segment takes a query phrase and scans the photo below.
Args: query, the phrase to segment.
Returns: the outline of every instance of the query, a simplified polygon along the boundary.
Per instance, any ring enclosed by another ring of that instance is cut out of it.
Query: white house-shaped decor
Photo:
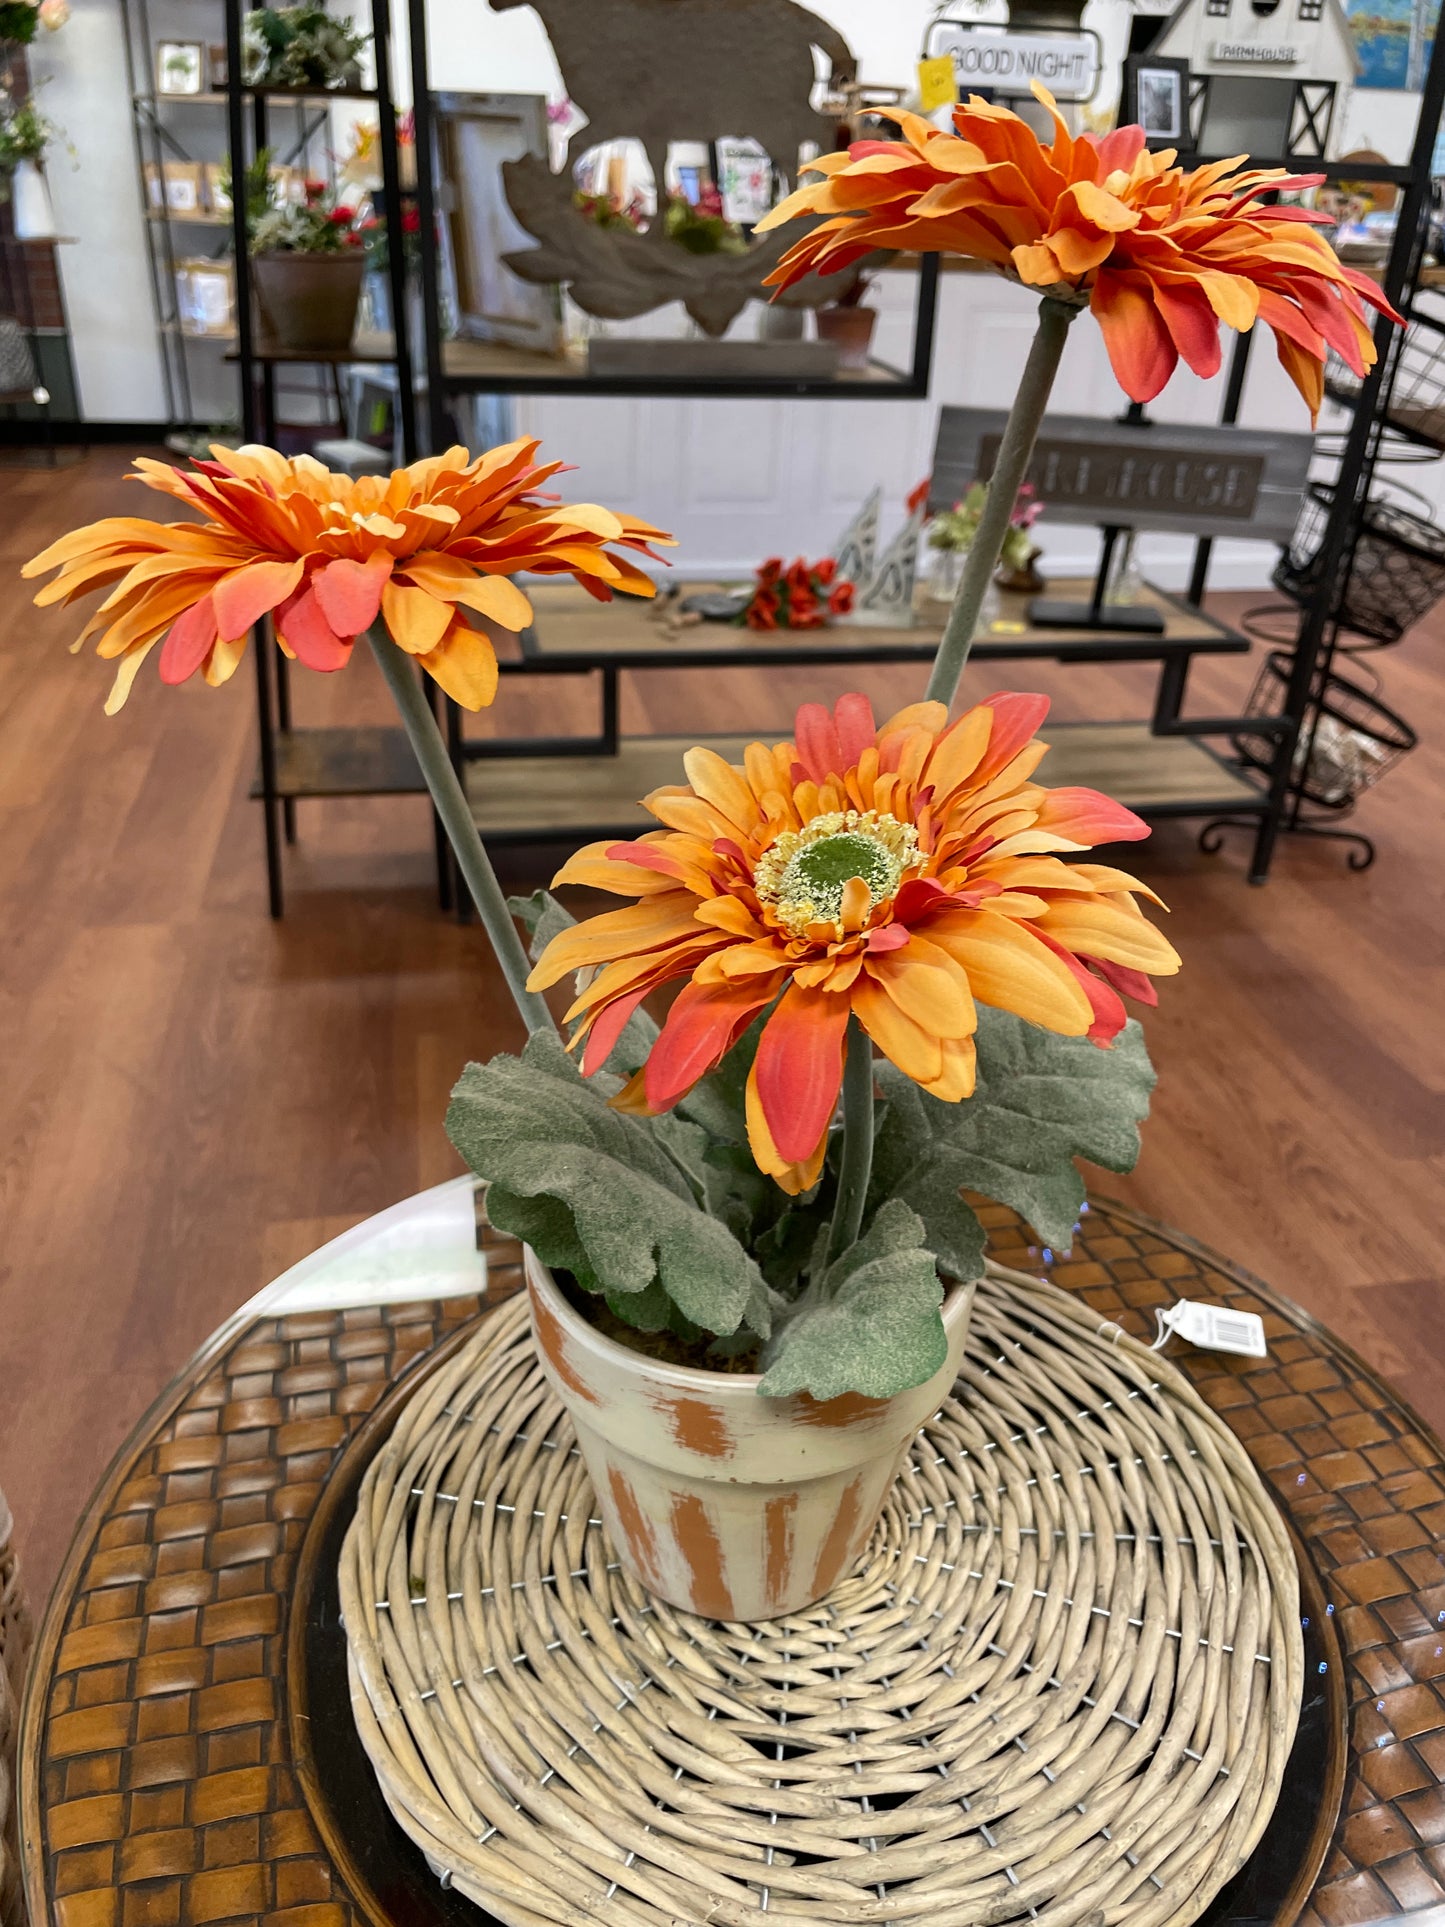
[[[1186,59],[1192,78],[1192,146],[1211,158],[1242,152],[1273,160],[1287,154],[1332,157],[1335,132],[1343,127],[1345,104],[1360,65],[1341,0],[1181,0],[1149,47],[1150,55]]]

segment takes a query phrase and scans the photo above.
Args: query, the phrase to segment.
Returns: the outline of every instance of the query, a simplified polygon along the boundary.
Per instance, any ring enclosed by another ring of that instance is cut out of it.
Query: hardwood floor
[[[14,570],[61,530],[102,514],[143,511],[119,454],[102,451],[70,470],[0,469],[0,558],[10,590],[0,610],[0,1063],[0,1468],[34,1590],[47,1587],[89,1487],[144,1406],[224,1315],[286,1265],[347,1225],[458,1168],[441,1126],[447,1091],[464,1060],[517,1044],[520,1031],[480,934],[437,913],[427,811],[420,798],[302,805],[285,922],[267,919],[258,811],[246,796],[254,757],[250,665],[224,690],[164,690],[145,672],[120,718],[102,715],[107,666],[65,653],[81,619],[32,609]],[[1438,1225],[1445,1152],[1445,873],[1436,857],[1445,791],[1438,760],[1445,724],[1441,621],[1373,660],[1423,742],[1358,813],[1381,850],[1375,870],[1353,876],[1330,844],[1288,844],[1264,890],[1244,883],[1244,839],[1203,858],[1188,824],[1162,827],[1133,864],[1172,904],[1171,934],[1187,964],[1148,1026],[1161,1081],[1138,1172],[1099,1186],[1215,1246],[1316,1312],[1445,1430],[1445,1288]],[[921,669],[638,675],[625,690],[625,728],[784,733],[796,702],[855,684],[895,707],[922,689]],[[1150,672],[1032,665],[1025,672],[1067,718],[1146,713]],[[298,720],[386,721],[386,695],[361,657],[341,677],[296,677]],[[529,692],[510,684],[482,728],[586,728],[593,702],[583,682],[552,680]],[[1217,714],[1247,689],[1251,663],[1202,665],[1190,701]],[[553,852],[509,858],[509,883],[545,882]],[[998,686],[987,664],[966,679],[974,697]]]

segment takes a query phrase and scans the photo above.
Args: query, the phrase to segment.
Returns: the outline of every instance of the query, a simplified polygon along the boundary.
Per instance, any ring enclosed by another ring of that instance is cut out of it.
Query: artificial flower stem
[[[1080,310],[1076,304],[1045,296],[1040,304],[1039,321],[1019,387],[1007,420],[977,530],[967,552],[965,564],[927,687],[927,698],[951,705],[974,638],[979,614],[991,579],[999,562],[1018,496],[1045,413],[1072,320]]]
[[[370,643],[404,724],[434,804],[514,1000],[529,1034],[555,1027],[544,997],[525,986],[531,968],[502,890],[477,831],[471,811],[435,719],[418,682],[413,659],[398,647],[379,621],[369,630]]]
[[[843,1255],[859,1238],[872,1167],[874,1143],[874,1089],[872,1041],[855,1015],[849,1019],[842,1087],[843,1126],[839,1180],[829,1240],[829,1263]]]

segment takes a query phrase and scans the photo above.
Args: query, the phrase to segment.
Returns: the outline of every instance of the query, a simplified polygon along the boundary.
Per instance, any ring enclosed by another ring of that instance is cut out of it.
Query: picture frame
[[[1147,146],[1151,151],[1168,147],[1186,149],[1193,145],[1190,127],[1191,88],[1189,63],[1185,58],[1134,53],[1124,63],[1123,86],[1118,119],[1120,125],[1140,125],[1144,130]]]
[[[181,334],[191,338],[226,338],[233,332],[235,315],[235,289],[233,268],[230,260],[197,258],[179,261],[175,271],[177,314]]]
[[[218,43],[208,43],[206,52],[207,56],[206,64],[209,90],[220,92],[227,88],[229,70],[227,45],[223,42]]]
[[[505,265],[504,255],[529,247],[533,240],[511,211],[505,194],[503,168],[530,155],[549,160],[547,105],[545,95],[444,93],[432,98],[438,204],[442,210],[440,261],[444,306],[452,312],[458,337],[556,353],[561,342],[560,308],[555,287],[526,281]]]
[[[717,181],[725,218],[745,229],[752,229],[770,211],[777,197],[775,172],[772,161],[759,142],[750,138],[720,137],[715,143]]]
[[[202,163],[197,162],[168,160],[162,164],[162,174],[165,210],[170,215],[199,216],[204,210]]]
[[[159,95],[170,97],[198,96],[206,91],[206,48],[200,41],[161,40],[157,42],[155,56],[156,90]]]
[[[212,215],[228,214],[232,213],[232,202],[228,186],[229,172],[228,164],[220,161],[208,161],[203,164],[205,206]]]

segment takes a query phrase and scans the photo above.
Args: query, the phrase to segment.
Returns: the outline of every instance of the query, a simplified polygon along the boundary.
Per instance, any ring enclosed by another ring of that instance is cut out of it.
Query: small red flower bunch
[[[811,564],[800,556],[785,568],[781,558],[770,558],[758,568],[754,594],[739,620],[754,631],[771,631],[780,628],[819,629],[831,619],[848,614],[854,606],[855,590],[852,581],[837,576],[836,560],[828,557]]]

